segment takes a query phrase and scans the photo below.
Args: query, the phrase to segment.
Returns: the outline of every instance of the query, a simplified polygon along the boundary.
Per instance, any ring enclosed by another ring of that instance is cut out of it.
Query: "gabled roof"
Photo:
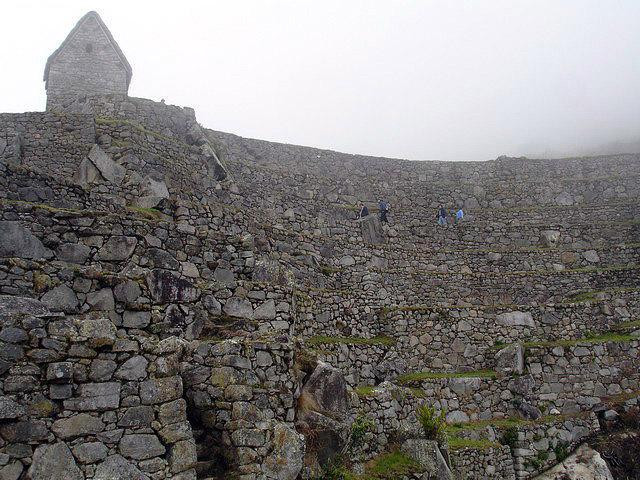
[[[47,83],[50,66],[57,56],[73,38],[75,34],[88,19],[93,18],[96,20],[120,59],[126,71],[127,77],[127,88],[129,85],[132,74],[132,68],[122,51],[109,30],[96,11],[90,11],[81,18],[67,36],[60,46],[51,54],[46,63],[43,80]]]

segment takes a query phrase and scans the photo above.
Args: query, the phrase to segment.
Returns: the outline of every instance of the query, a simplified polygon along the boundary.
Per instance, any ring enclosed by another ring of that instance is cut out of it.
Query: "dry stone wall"
[[[0,123],[0,478],[14,472],[34,478],[146,478],[153,479],[228,478],[233,472],[245,480],[313,478],[320,467],[344,448],[357,419],[364,416],[374,423],[350,459],[362,469],[377,456],[421,435],[414,411],[424,403],[446,411],[449,425],[487,423],[487,438],[461,433],[462,439],[477,441],[450,450],[449,467],[465,478],[526,478],[553,462],[558,445],[576,446],[596,425],[584,416],[617,395],[632,396],[640,389],[638,357],[638,155],[552,161],[504,158],[480,163],[415,162],[367,157],[245,139],[200,128],[191,110],[116,94],[79,96],[64,105],[68,113],[1,114]],[[391,202],[390,224],[382,224],[373,216],[356,222],[355,211],[364,202],[373,208],[380,197]],[[439,228],[433,219],[438,204],[466,207],[463,223]],[[493,423],[516,420],[519,432],[517,449],[500,445]]]

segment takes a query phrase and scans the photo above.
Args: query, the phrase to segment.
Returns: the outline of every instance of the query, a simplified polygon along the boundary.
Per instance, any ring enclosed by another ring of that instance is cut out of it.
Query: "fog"
[[[99,12],[134,69],[129,94],[195,108],[199,122],[207,127],[244,136],[357,153],[425,160],[484,160],[503,155],[555,156],[640,150],[640,0],[537,0],[417,1],[341,0],[221,0],[217,1],[25,0],[3,3],[1,10],[0,49],[0,112],[44,110],[45,98],[43,71],[47,57],[57,48],[80,17],[91,9]]]

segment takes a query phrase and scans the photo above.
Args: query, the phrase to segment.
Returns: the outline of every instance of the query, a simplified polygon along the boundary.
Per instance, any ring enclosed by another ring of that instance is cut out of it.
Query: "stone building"
[[[47,94],[47,110],[56,110],[63,109],[85,95],[127,94],[132,74],[132,69],[125,56],[99,15],[92,10],[81,18],[57,50],[48,58],[45,69],[44,78]]]

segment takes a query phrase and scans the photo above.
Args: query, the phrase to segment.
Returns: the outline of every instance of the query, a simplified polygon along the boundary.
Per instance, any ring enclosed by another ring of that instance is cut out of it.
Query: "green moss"
[[[480,371],[462,372],[416,372],[402,375],[396,378],[396,384],[404,384],[423,381],[423,380],[438,379],[461,378],[496,378],[496,372],[489,370],[478,370]]]
[[[379,336],[371,338],[357,337],[342,337],[320,336],[315,336],[308,339],[307,343],[311,345],[326,344],[335,344],[358,345],[371,345],[390,346],[395,345],[396,341],[394,338],[387,336]]]

